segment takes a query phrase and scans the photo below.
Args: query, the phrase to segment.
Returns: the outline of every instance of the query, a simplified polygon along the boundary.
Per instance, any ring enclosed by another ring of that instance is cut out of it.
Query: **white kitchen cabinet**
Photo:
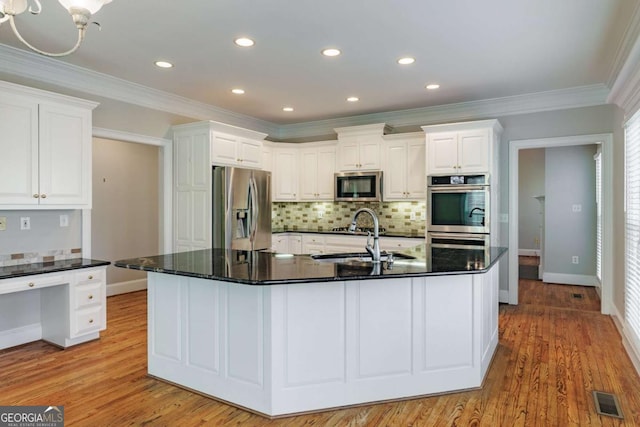
[[[381,124],[367,125],[338,128],[334,129],[338,135],[338,140],[336,160],[336,170],[341,172],[348,171],[381,170],[381,156],[382,138],[384,131],[388,129],[384,123]]]
[[[427,175],[459,173],[491,173],[494,162],[494,157],[502,128],[497,120],[480,121],[446,124],[444,125],[422,126],[426,135],[427,149]]]
[[[273,170],[272,174],[273,190],[273,194],[272,201],[294,201],[298,200],[298,148],[290,144],[279,144],[273,148]]]
[[[262,150],[262,170],[269,171],[273,171],[273,150],[272,146],[267,143],[263,143]]]
[[[245,168],[262,169],[263,161],[263,156],[262,141],[245,138],[223,133],[215,132],[211,132],[211,162],[213,165],[234,166]]]
[[[272,242],[271,251],[278,253],[289,253],[289,235],[286,233],[273,233],[272,236]]]
[[[91,178],[92,110],[99,104],[91,102],[23,87],[4,82],[0,82],[0,159],[0,209],[91,209]]]
[[[288,247],[289,249],[289,253],[294,254],[302,254],[303,252],[302,239],[302,235],[298,234],[290,234],[289,237]]]
[[[17,292],[36,292],[36,298],[15,300],[27,305],[15,308],[19,311],[39,311],[40,324],[32,324],[7,331],[0,331],[0,349],[41,339],[64,348],[98,338],[101,331],[106,329],[106,266],[64,271],[53,273],[38,274],[9,279],[0,280],[0,298],[13,298]]]
[[[300,149],[300,189],[299,187],[300,200],[333,201],[334,197],[333,182],[334,178],[336,151],[335,143],[331,142],[326,145],[308,144],[303,144],[304,148]]]
[[[213,163],[231,166],[255,168],[262,164],[263,152],[261,141],[267,134],[211,121],[203,121],[173,127],[173,250],[175,252],[189,251],[210,248],[212,236],[211,176]],[[251,159],[251,161],[238,162],[238,159]],[[231,162],[235,156],[235,163]]]
[[[303,234],[302,237],[302,253],[305,254],[315,255],[316,254],[321,254],[325,252],[325,236],[322,234]]]
[[[426,200],[426,145],[424,135],[421,131],[417,133],[386,135],[384,137],[383,161],[384,201],[422,200]]]

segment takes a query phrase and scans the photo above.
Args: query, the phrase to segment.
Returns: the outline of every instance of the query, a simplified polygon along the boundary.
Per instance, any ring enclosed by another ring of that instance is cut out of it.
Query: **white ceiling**
[[[103,30],[90,26],[84,43],[76,53],[59,60],[276,124],[294,123],[494,98],[598,84],[611,85],[619,49],[639,0],[323,0],[267,1],[233,0],[114,0],[95,15]],[[44,1],[42,15],[22,14],[15,20],[24,37],[43,49],[66,50],[74,43],[75,29],[66,11],[54,0]],[[0,43],[22,48],[7,23],[0,25]],[[234,45],[233,39],[244,34],[256,40],[255,47],[242,49]],[[329,46],[341,48],[343,55],[333,58],[322,57],[320,50]],[[162,58],[177,64],[173,69],[161,70],[152,64]],[[404,55],[415,56],[416,64],[400,67],[395,60]],[[425,84],[435,82],[442,86],[436,91],[424,90]],[[240,96],[231,94],[232,87],[243,87],[247,94]],[[346,103],[346,96],[359,96],[359,103]],[[293,114],[281,111],[286,104],[295,107]]]

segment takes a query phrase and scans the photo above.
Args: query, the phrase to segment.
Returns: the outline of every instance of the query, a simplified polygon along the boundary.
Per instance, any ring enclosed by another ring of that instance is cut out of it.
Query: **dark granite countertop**
[[[318,234],[339,235],[356,236],[365,235],[368,233],[361,232],[355,233],[351,233],[347,231],[336,231],[312,228],[302,229],[274,228],[272,230],[272,234],[284,233],[305,234],[309,233]],[[425,239],[425,233],[405,233],[394,231],[388,231],[380,233],[380,237],[410,238]]]
[[[484,272],[496,262],[508,249],[500,247],[492,247],[484,249],[438,249],[422,244],[400,253],[413,258],[406,259],[397,257],[391,270],[384,261],[376,268],[372,263],[353,261],[342,263],[320,262],[307,255],[279,254],[261,251],[240,251],[220,249],[212,249],[145,257],[117,261],[113,264],[118,267],[185,276],[219,280],[254,285],[274,285],[296,283],[319,282],[384,278],[392,278],[479,273]]]
[[[0,267],[0,280],[32,275],[41,274],[71,270],[109,265],[111,263],[107,261],[79,258],[74,259],[54,261],[50,262],[34,263],[11,266]]]

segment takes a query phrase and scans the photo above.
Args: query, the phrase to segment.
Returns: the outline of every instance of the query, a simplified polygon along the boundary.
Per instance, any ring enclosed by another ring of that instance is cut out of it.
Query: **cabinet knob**
[[[29,283],[28,284],[29,287],[33,287],[36,285],[32,282],[31,282]]]
[[[39,198],[40,197],[39,194],[34,194],[33,197],[35,198]]]
[[[45,199],[47,197],[46,194],[42,194],[41,193],[40,198]]]
[[[89,319],[89,322],[87,322],[91,324],[95,321],[93,319]]]
[[[91,276],[90,274],[88,277],[89,280],[92,280],[93,278],[92,274]]]
[[[92,300],[94,298],[93,295],[89,295],[88,298],[90,300]]]

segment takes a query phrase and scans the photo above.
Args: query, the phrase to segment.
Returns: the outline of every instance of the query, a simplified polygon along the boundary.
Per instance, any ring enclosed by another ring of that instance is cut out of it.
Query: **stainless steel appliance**
[[[364,201],[373,202],[382,200],[382,171],[371,171],[369,172],[355,172],[335,173],[334,198],[335,201]]]
[[[240,250],[258,250],[271,248],[271,213],[270,172],[230,167],[213,166],[212,173],[212,217],[213,221],[212,232],[213,247]]]
[[[482,174],[464,175],[429,176],[427,192],[427,232],[472,233],[490,234],[490,195],[489,176]]]

